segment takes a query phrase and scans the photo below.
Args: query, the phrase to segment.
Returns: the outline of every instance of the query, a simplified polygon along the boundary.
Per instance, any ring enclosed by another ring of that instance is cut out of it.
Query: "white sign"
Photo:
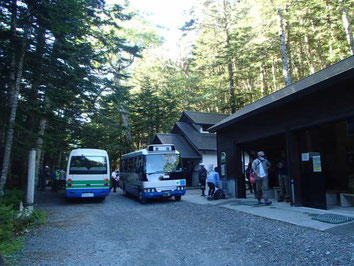
[[[303,153],[301,154],[302,160],[303,161],[309,161],[310,157],[309,153]]]
[[[312,157],[313,161],[313,171],[316,172],[322,172],[321,161],[321,160],[320,156],[314,156]]]

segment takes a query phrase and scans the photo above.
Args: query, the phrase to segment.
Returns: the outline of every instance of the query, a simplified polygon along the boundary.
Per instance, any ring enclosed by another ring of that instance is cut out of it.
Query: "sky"
[[[163,28],[158,31],[165,38],[167,47],[173,47],[177,42],[181,34],[180,28],[189,20],[189,17],[184,15],[184,11],[188,10],[192,7],[194,0],[130,0],[131,6],[145,13],[150,13],[151,15],[149,17],[153,23]],[[120,4],[124,3],[124,0],[106,0],[106,4]]]

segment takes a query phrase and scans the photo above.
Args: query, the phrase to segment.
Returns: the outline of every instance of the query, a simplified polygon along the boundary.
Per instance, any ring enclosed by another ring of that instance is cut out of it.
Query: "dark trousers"
[[[110,191],[113,187],[113,190],[115,193],[118,185],[118,181],[112,178],[111,181]]]
[[[59,189],[61,189],[65,188],[66,183],[65,185],[66,181],[66,180],[59,180]]]
[[[41,181],[41,190],[43,190],[43,192],[46,188],[46,177],[44,176],[42,176]]]
[[[59,188],[59,180],[55,179],[51,181],[53,182],[52,185],[52,190],[53,192],[57,192]]]
[[[210,182],[207,183],[209,188],[208,195],[209,196],[211,196],[212,197],[214,193],[215,189],[215,184]]]
[[[205,194],[205,187],[206,183],[205,180],[201,182],[200,183],[202,195],[203,197]]]

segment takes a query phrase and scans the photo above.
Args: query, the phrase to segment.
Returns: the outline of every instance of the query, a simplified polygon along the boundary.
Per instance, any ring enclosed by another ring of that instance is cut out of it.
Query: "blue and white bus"
[[[121,159],[120,170],[120,180],[119,185],[123,191],[123,192],[137,196],[141,203],[145,203],[146,199],[157,198],[169,198],[174,197],[175,201],[179,201],[186,191],[186,181],[184,177],[181,157],[179,153],[172,144],[153,144],[144,149],[123,155]]]
[[[109,160],[107,152],[105,150],[95,149],[76,149],[71,151],[68,161],[66,179],[66,198],[79,198],[96,197],[103,200],[109,195],[110,187],[110,175]]]

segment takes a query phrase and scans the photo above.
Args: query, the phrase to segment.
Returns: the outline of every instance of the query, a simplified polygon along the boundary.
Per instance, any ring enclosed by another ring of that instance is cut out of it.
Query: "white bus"
[[[105,150],[95,149],[76,149],[71,151],[68,162],[66,180],[66,198],[76,198],[95,197],[100,198],[103,200],[109,195],[110,187],[110,171],[108,154]]]
[[[181,158],[179,153],[172,144],[153,144],[144,149],[123,155],[121,159],[120,172],[120,180],[119,185],[124,193],[128,193],[137,196],[141,203],[145,203],[147,198],[167,198],[174,197],[177,201],[181,200],[182,195],[184,195],[186,191],[186,181],[184,177]]]

